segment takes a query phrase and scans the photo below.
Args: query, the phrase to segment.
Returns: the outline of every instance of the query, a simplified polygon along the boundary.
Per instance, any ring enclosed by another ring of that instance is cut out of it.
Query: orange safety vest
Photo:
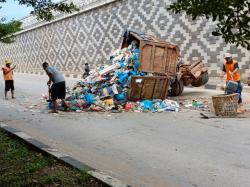
[[[227,77],[227,81],[233,80],[234,81],[240,81],[240,72],[238,71],[232,76],[234,77],[231,77],[230,72],[233,72],[235,70],[235,66],[234,68],[235,64],[239,63],[235,60],[232,61],[234,62],[230,64],[225,61],[224,64],[226,71]]]
[[[9,73],[5,74],[4,71],[8,71],[12,68],[5,67],[4,66],[3,71],[4,80],[13,80],[13,75],[12,77],[13,73],[13,71],[12,69]]]

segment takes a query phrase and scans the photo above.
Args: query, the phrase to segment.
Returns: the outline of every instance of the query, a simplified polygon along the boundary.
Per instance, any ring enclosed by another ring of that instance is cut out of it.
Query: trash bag
[[[119,61],[119,63],[121,68],[125,68],[127,65],[126,61],[124,60],[123,60]]]
[[[114,96],[117,101],[121,101],[126,99],[126,94],[124,93],[119,93],[121,94],[117,94]]]
[[[126,84],[127,81],[129,76],[127,72],[118,72],[117,74],[117,78],[118,78],[117,82],[122,85]]]
[[[95,103],[95,98],[93,94],[87,93],[85,96],[85,100],[88,106],[89,106]]]
[[[132,103],[126,103],[124,107],[125,110],[128,111],[134,108],[134,104]]]
[[[138,69],[140,66],[141,65],[139,61],[135,61],[134,64],[133,68],[135,70],[133,71],[138,71]]]
[[[154,109],[153,104],[153,102],[149,100],[145,100],[141,102],[140,101],[140,106],[143,110],[147,110],[152,111]]]
[[[176,101],[165,99],[167,100],[162,101],[161,105],[164,110],[167,111],[174,111],[178,112],[180,107],[180,106]]]

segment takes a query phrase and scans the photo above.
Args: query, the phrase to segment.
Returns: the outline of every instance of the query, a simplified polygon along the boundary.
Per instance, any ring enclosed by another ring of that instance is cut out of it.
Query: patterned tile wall
[[[40,65],[45,61],[58,68],[66,74],[72,74],[77,75],[82,74],[85,62],[91,63],[92,68],[98,64],[106,60],[111,52],[120,47],[123,33],[128,28],[138,29],[157,36],[176,44],[179,45],[184,62],[188,62],[196,59],[200,57],[209,65],[209,72],[211,76],[217,76],[220,72],[223,60],[223,53],[230,51],[240,63],[240,67],[244,77],[250,76],[250,53],[245,49],[232,46],[225,44],[222,39],[211,36],[211,32],[214,27],[213,23],[209,21],[200,19],[194,22],[185,15],[175,15],[164,8],[172,2],[168,0],[118,0],[118,1],[66,19],[23,33],[17,36],[15,44],[0,44],[0,60],[2,61],[6,58],[11,58],[18,66],[18,72],[39,73],[43,72]]]

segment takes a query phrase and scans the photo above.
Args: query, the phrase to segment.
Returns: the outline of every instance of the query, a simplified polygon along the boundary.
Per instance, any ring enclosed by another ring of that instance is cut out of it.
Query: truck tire
[[[184,89],[184,85],[182,80],[179,81],[178,80],[174,81],[171,85],[171,88],[169,92],[168,91],[168,95],[174,97],[172,96],[177,96],[181,95]]]
[[[192,86],[195,87],[199,87],[204,85],[208,82],[209,78],[208,73],[205,73],[201,75],[197,81],[191,83]]]

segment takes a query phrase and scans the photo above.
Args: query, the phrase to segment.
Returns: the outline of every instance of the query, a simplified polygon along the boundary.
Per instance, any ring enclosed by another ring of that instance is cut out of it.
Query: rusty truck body
[[[178,46],[160,39],[154,36],[146,34],[131,30],[127,30],[124,35],[124,37],[121,48],[124,48],[129,46],[133,40],[136,40],[139,46],[138,47],[140,51],[140,60],[141,64],[139,70],[143,72],[151,73],[155,75],[150,78],[145,78],[141,77],[141,85],[136,85],[136,81],[132,80],[132,84],[134,81],[134,94],[136,98],[141,99],[148,98],[155,99],[154,94],[161,95],[160,99],[167,96],[176,96],[181,95],[184,89],[184,86],[193,85],[191,86],[197,87],[205,85],[208,81],[208,69],[204,63],[200,60],[193,63],[187,64],[186,63],[182,64],[178,63],[178,60],[180,56],[180,50]],[[160,76],[164,77],[169,80],[167,82],[168,86],[166,86],[166,80],[163,84],[164,84],[164,90],[156,87],[161,87],[158,81]],[[150,91],[149,87],[160,91],[160,93],[154,91]],[[149,83],[145,83],[144,79],[152,85],[150,87]],[[143,94],[147,95],[144,98]],[[163,94],[164,91],[167,94]],[[149,96],[151,93],[151,97]]]

